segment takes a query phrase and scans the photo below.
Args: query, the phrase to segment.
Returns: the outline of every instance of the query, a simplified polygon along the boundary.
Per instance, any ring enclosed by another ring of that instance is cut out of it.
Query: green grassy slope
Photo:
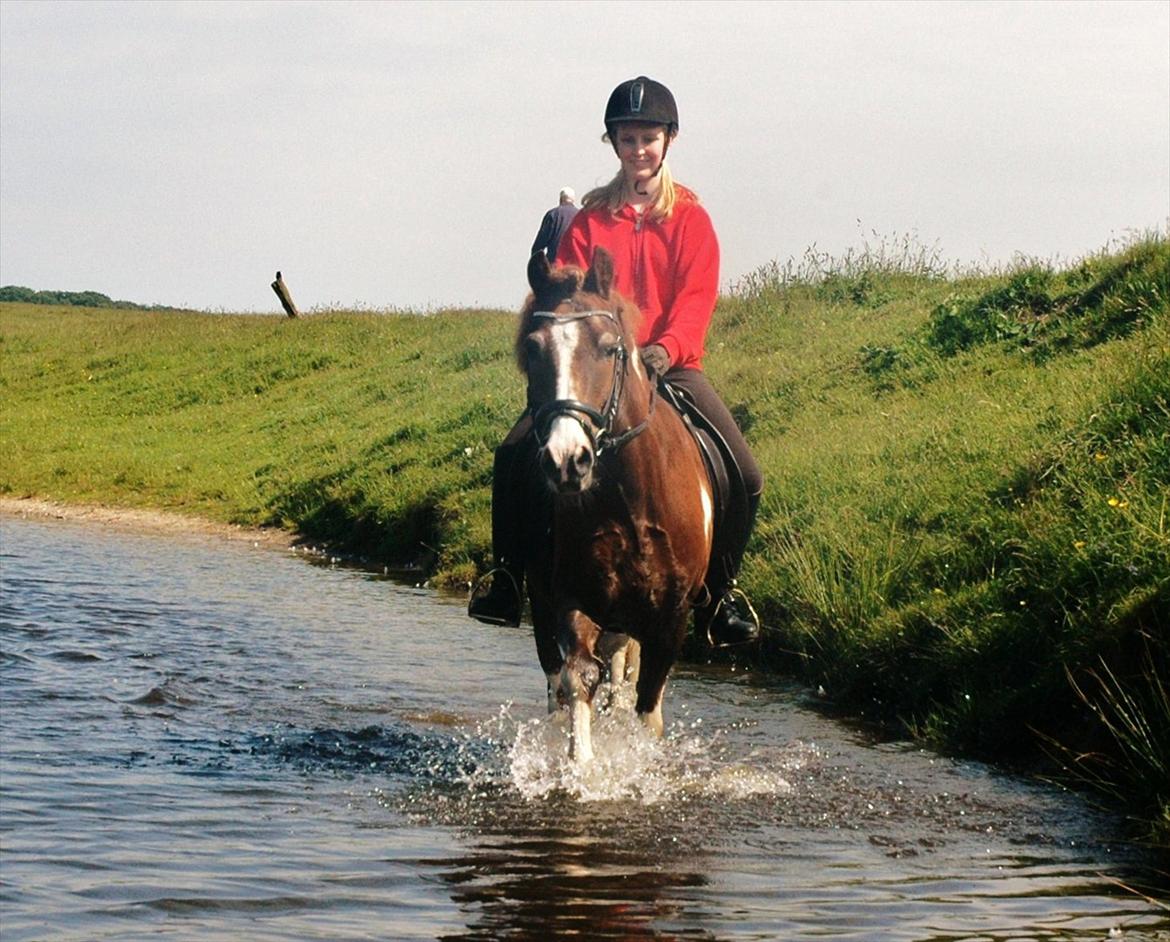
[[[841,703],[971,755],[1031,755],[1048,736],[1077,751],[1076,765],[1170,828],[1170,712],[1166,683],[1170,666],[1170,244],[1155,236],[1060,270],[1035,264],[1000,273],[949,277],[928,259],[875,253],[758,271],[721,301],[711,333],[708,371],[743,424],[767,474],[765,501],[742,579],[770,629],[761,657],[793,667]],[[336,312],[301,319],[37,307],[1,304],[0,493],[173,510],[236,523],[284,526],[388,562],[421,564],[441,584],[466,583],[487,558],[492,449],[520,409],[524,389],[511,360],[512,312],[453,311],[421,316]]]

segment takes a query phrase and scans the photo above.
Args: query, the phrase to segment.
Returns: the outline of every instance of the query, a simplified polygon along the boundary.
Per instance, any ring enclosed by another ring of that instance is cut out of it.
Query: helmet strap
[[[657,177],[665,164],[668,151],[673,138],[668,127],[666,134],[661,161],[652,176]]]

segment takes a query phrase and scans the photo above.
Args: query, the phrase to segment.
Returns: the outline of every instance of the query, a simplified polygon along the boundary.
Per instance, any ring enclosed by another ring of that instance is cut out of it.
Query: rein
[[[653,415],[655,403],[655,385],[652,381],[648,415],[643,421],[616,435],[612,432],[624,388],[629,357],[621,332],[622,325],[612,312],[600,309],[560,313],[549,311],[534,311],[530,317],[563,323],[598,317],[609,318],[618,328],[618,344],[615,356],[613,380],[608,398],[601,412],[577,399],[557,399],[539,407],[534,414],[534,429],[541,443],[546,442],[553,421],[562,416],[574,419],[581,425],[590,439],[595,454],[599,457],[607,451],[615,451],[644,431]],[[581,417],[588,417],[596,427],[596,433]]]

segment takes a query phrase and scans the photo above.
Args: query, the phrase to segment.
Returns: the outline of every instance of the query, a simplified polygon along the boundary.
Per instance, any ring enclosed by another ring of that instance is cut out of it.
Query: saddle
[[[724,582],[734,577],[736,567],[734,542],[737,535],[746,531],[749,519],[749,506],[741,469],[725,439],[701,411],[686,391],[660,378],[658,390],[663,399],[674,407],[693,436],[703,457],[714,496],[714,536],[707,584],[712,583],[711,574],[718,573],[725,578],[716,581]]]

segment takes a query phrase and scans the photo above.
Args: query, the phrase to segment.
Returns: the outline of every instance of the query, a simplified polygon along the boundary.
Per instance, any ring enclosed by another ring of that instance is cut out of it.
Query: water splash
[[[593,724],[594,761],[582,766],[568,758],[569,728],[567,713],[520,721],[511,716],[511,704],[505,704],[491,721],[480,725],[472,738],[496,744],[498,761],[479,764],[465,782],[474,789],[513,789],[528,801],[567,797],[582,802],[634,802],[649,806],[686,797],[741,799],[762,796],[778,797],[788,794],[792,787],[786,776],[794,762],[774,763],[756,755],[735,759],[719,734],[702,731],[702,719],[675,721],[661,740],[646,729],[634,714],[632,685],[600,690],[599,700],[609,705],[595,712]]]

